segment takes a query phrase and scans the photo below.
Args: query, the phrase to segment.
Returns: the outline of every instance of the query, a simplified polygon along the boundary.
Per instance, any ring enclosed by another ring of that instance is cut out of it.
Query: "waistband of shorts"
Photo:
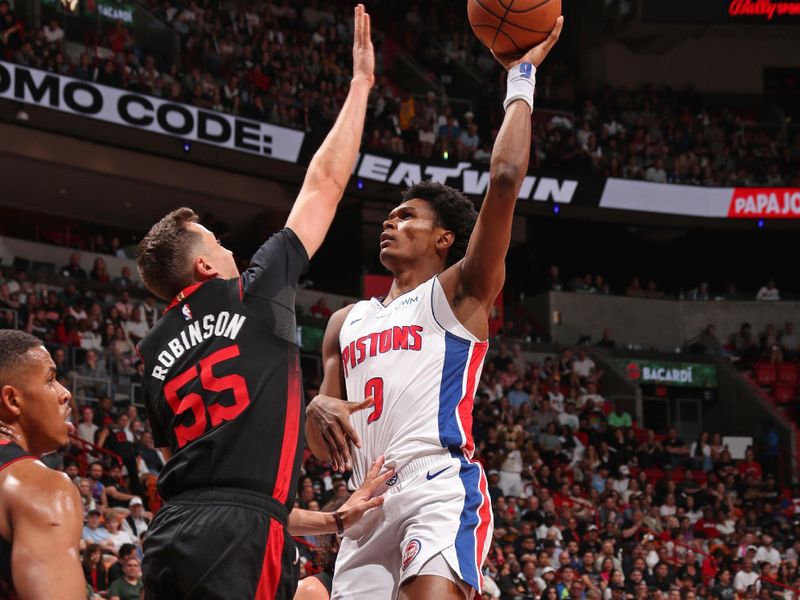
[[[167,504],[204,506],[211,505],[228,505],[263,511],[286,526],[288,520],[288,512],[287,507],[270,496],[251,490],[236,488],[193,488],[169,498]]]
[[[442,448],[440,451],[413,459],[404,465],[397,473],[399,480],[407,479],[420,471],[425,470],[432,466],[451,461],[454,457],[450,449]]]

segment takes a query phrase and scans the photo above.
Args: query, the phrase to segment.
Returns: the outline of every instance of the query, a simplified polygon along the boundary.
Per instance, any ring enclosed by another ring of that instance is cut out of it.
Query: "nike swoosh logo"
[[[431,474],[429,470],[426,476],[427,480],[431,480],[437,477],[450,468],[452,466],[448,466],[436,472],[437,473]]]
[[[363,320],[363,318],[359,318],[352,321],[350,323],[351,326],[356,323],[362,320]]]

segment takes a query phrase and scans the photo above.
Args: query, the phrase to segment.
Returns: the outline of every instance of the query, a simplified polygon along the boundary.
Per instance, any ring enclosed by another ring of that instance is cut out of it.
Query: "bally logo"
[[[189,304],[188,303],[183,305],[181,311],[186,321],[190,321],[193,320],[193,315],[190,308]]]
[[[421,549],[421,542],[417,539],[412,539],[407,544],[403,553],[402,562],[402,569],[404,572],[407,568],[413,561],[419,553]]]

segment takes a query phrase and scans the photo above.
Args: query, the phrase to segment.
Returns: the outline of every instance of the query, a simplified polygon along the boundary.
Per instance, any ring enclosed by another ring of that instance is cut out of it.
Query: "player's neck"
[[[0,421],[0,441],[4,442],[7,441],[12,442],[19,446],[28,453],[28,444],[24,434],[20,431],[18,427],[9,424],[3,421]]]
[[[440,265],[418,265],[415,268],[396,272],[390,290],[383,303],[387,304],[396,298],[412,290],[441,272]]]

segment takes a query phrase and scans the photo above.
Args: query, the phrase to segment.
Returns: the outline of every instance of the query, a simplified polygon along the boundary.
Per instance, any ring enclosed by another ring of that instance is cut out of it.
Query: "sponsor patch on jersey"
[[[186,321],[190,321],[193,320],[193,316],[192,312],[188,303],[185,303],[182,308],[181,311]]]
[[[405,571],[407,568],[413,561],[419,553],[421,549],[421,542],[417,539],[413,539],[409,541],[404,550],[402,560],[402,569]]]

